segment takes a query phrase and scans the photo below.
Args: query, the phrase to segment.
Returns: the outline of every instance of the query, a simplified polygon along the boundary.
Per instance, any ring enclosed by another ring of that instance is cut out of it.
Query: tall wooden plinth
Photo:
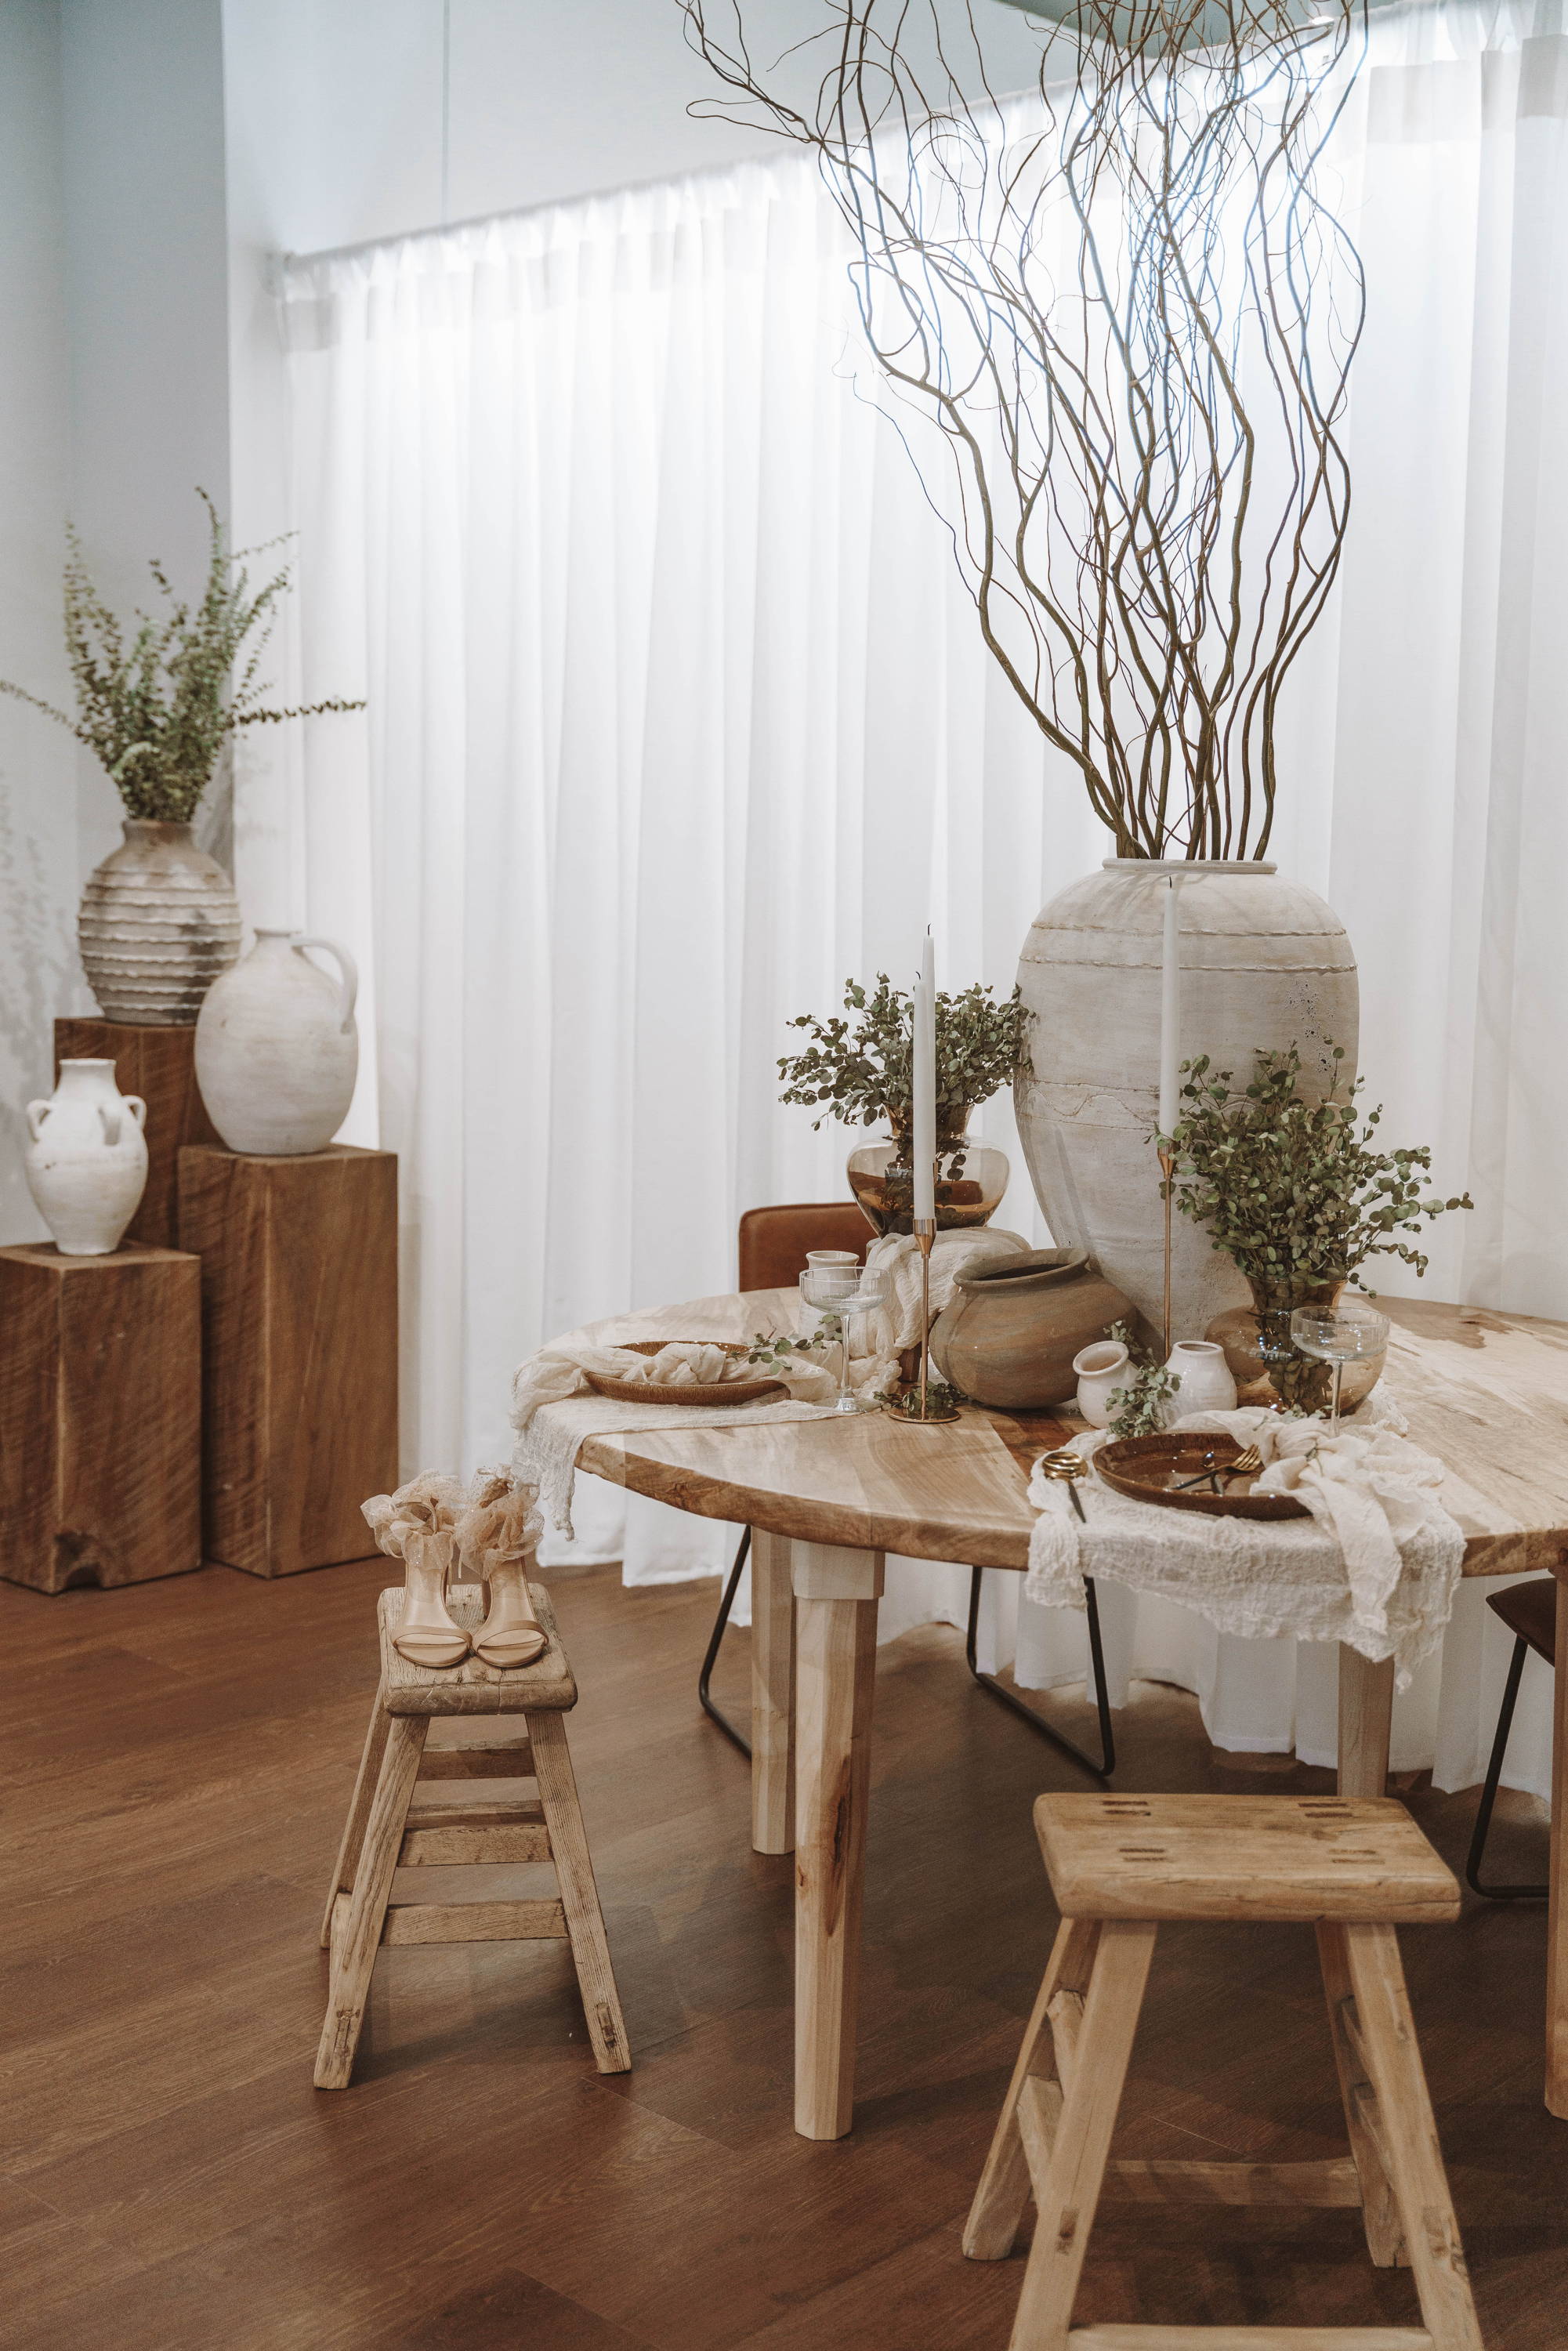
[[[180,1154],[179,1228],[182,1243],[202,1261],[204,1378],[204,1520],[206,1557],[259,1575],[275,1576],[372,1555],[374,1549],[360,1504],[397,1483],[397,1221],[395,1155],[340,1145],[305,1156],[251,1156],[198,1144]]]
[[[131,1245],[103,1257],[62,1257],[51,1243],[0,1249],[0,1574],[51,1593],[76,1583],[116,1586],[190,1571],[201,1564],[201,1270],[196,1258],[175,1250]]]
[[[125,1238],[168,1248],[177,1247],[177,1173],[179,1150],[188,1144],[221,1142],[206,1113],[196,1081],[193,1061],[194,1025],[134,1026],[96,1018],[61,1018],[55,1022],[55,1063],[82,1058],[112,1060],[120,1092],[141,1096],[147,1102],[146,1136],[149,1156],[148,1184]]]

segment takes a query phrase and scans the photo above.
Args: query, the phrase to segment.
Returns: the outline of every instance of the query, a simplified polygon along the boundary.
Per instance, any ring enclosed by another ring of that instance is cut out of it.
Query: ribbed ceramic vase
[[[100,1009],[108,1019],[133,1025],[177,1025],[194,1022],[210,984],[236,959],[242,931],[235,885],[221,865],[194,844],[191,824],[126,819],[123,843],[98,867],[87,882],[78,919],[82,966]]]
[[[1029,1069],[1015,1089],[1019,1131],[1038,1198],[1059,1247],[1083,1249],[1156,1332],[1163,1314],[1163,1212],[1155,1150],[1161,1022],[1162,929],[1166,886],[1145,861],[1111,860],[1052,900],[1034,922],[1018,973],[1029,1019]],[[1300,1047],[1305,1084],[1322,1093],[1332,1084],[1332,1047],[1343,1047],[1346,1070],[1354,1071],[1358,1036],[1358,987],[1354,957],[1343,926],[1323,901],[1267,862],[1193,862],[1184,868],[1178,900],[1181,973],[1179,1059],[1207,1054],[1217,1071],[1233,1071],[1239,1087],[1249,1082],[1256,1050]],[[1173,1339],[1201,1338],[1214,1316],[1247,1301],[1247,1283],[1228,1258],[1214,1250],[1202,1228],[1178,1213],[1173,1227]]]

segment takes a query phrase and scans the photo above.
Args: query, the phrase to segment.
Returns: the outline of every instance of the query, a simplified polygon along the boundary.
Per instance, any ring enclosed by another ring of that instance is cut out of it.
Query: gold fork
[[[1253,1475],[1262,1468],[1260,1451],[1255,1441],[1249,1445],[1235,1461],[1223,1468],[1219,1474],[1226,1478]]]

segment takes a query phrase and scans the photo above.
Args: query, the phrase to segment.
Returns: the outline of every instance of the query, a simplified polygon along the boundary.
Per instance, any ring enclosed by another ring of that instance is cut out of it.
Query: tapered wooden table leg
[[[1568,1567],[1560,1571],[1556,1607],[1552,1792],[1552,1800],[1546,2038],[1546,2105],[1552,2114],[1568,2120],[1568,1887],[1563,1883],[1568,1865]]]
[[[788,1540],[756,1529],[752,1540],[752,1839],[755,1851],[784,1855],[794,1847],[794,1771],[795,1614]]]
[[[883,1586],[883,1554],[794,1542],[791,1548],[796,1614],[796,1864],[795,2129],[809,2139],[837,2139],[851,2128],[878,1602]]]
[[[1338,1706],[1338,1792],[1352,1797],[1381,1797],[1386,1794],[1395,1669],[1393,1659],[1373,1662],[1343,1643],[1339,1650]]]

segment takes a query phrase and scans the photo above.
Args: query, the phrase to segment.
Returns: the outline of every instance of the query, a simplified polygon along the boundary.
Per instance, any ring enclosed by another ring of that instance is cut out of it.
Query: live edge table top
[[[1084,1426],[1071,1409],[1025,1416],[969,1406],[956,1423],[915,1429],[876,1411],[843,1418],[620,1432],[589,1437],[579,1457],[582,1469],[690,1512],[750,1525],[796,1541],[1022,1571],[1034,1515],[1025,1495],[1030,1465],[1043,1448],[1067,1441]],[[1412,1439],[1445,1464],[1444,1500],[1467,1534],[1465,1573],[1490,1576],[1550,1569],[1568,1577],[1568,1324],[1473,1308],[1382,1299],[1394,1324],[1385,1381],[1407,1416]],[[795,1327],[798,1293],[786,1290],[713,1297],[601,1322],[570,1335],[609,1344],[655,1337],[741,1338]]]

